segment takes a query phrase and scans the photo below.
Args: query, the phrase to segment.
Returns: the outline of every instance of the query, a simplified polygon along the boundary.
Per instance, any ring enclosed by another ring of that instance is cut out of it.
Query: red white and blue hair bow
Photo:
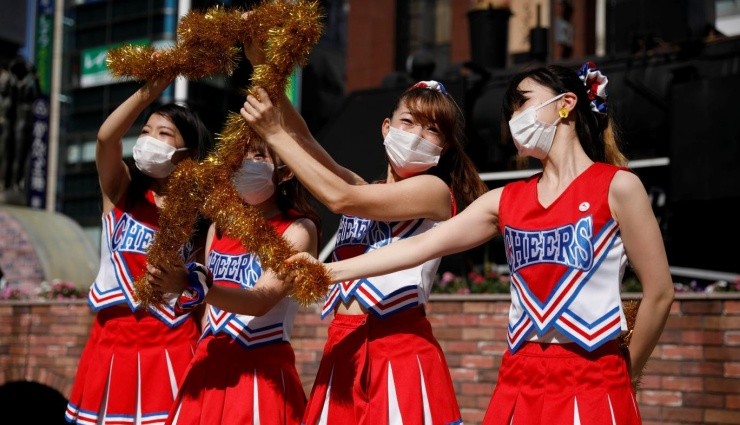
[[[432,80],[428,81],[421,81],[411,86],[408,90],[419,88],[424,88],[437,91],[445,95],[449,95],[446,89],[442,83]]]
[[[593,62],[589,61],[582,65],[578,72],[578,76],[585,85],[588,97],[590,101],[592,111],[603,114],[607,113],[607,100],[608,96],[606,88],[608,83],[608,79],[596,66]]]

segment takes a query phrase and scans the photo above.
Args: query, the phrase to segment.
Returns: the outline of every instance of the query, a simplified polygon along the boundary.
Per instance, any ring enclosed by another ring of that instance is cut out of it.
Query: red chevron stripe
[[[382,300],[375,304],[381,310],[385,310],[390,309],[395,306],[408,300],[416,298],[416,294],[417,293],[413,292],[387,303],[383,303]]]
[[[531,323],[529,318],[525,318],[521,326],[512,334],[509,332],[512,338],[510,339],[515,340],[517,340],[520,336],[523,331],[527,329],[528,329],[530,323]]]
[[[599,329],[596,333],[588,334],[575,324],[566,318],[561,315],[560,320],[561,322],[588,341],[592,341],[605,332],[610,329],[616,324],[620,323],[620,319],[617,315],[613,320],[609,322]]]
[[[99,298],[94,290],[90,292],[92,293],[91,294],[95,303],[100,303],[114,299],[119,297],[123,297],[123,293],[114,293],[114,294]]]
[[[365,295],[368,298],[372,300],[374,305],[376,305],[382,300],[380,300],[371,292],[363,285],[358,288],[358,291]]]

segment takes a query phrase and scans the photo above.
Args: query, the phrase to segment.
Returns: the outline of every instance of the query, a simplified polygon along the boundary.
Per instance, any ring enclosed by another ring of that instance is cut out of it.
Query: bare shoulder
[[[646,194],[646,192],[643,184],[639,177],[634,173],[626,170],[620,170],[615,175],[610,186],[610,197],[617,201],[622,201],[631,199]]]
[[[622,225],[633,219],[640,220],[652,214],[652,208],[646,191],[642,182],[638,176],[632,172],[619,170],[615,175],[611,183],[609,190],[609,206],[613,217]]]
[[[498,209],[503,190],[503,187],[498,187],[489,190],[474,201],[474,204],[485,204],[489,209],[493,207],[497,213]]]
[[[317,227],[313,220],[304,217],[296,220],[286,229],[283,236],[292,244],[293,248],[302,251],[310,251],[315,248],[318,235]]]
[[[403,183],[424,184],[428,184],[432,182],[441,182],[443,185],[444,183],[440,177],[430,174],[418,174],[420,175],[411,176],[397,182],[395,183]]]

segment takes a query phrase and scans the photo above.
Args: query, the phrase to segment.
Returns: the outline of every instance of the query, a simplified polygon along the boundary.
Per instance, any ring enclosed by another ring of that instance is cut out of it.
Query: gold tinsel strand
[[[618,343],[620,347],[625,354],[629,354],[629,345],[634,327],[638,310],[640,305],[640,300],[629,300],[622,303],[628,330],[622,333],[618,338]],[[638,376],[633,376],[632,382],[633,381],[635,390],[639,389],[641,382],[643,371],[637,371]]]
[[[126,76],[141,81],[147,81],[159,78],[171,78],[180,74],[189,79],[199,79],[219,73],[230,75],[234,70],[239,58],[239,49],[236,45],[235,35],[242,24],[239,11],[227,11],[216,6],[205,13],[190,11],[182,18],[178,26],[176,44],[169,48],[157,50],[150,46],[142,46],[126,45],[110,50],[107,59],[109,68],[114,76]]]
[[[285,89],[288,77],[296,65],[305,65],[309,54],[322,32],[321,13],[317,2],[282,0],[266,2],[254,8],[247,19],[243,19],[241,10],[228,11],[218,7],[202,12],[191,11],[182,18],[178,26],[178,40],[172,48],[156,51],[148,46],[124,46],[110,51],[108,57],[109,67],[114,75],[146,80],[181,75],[192,80],[219,73],[230,74],[234,69],[238,55],[237,42],[249,40],[264,47],[267,63],[255,67],[251,85],[243,92],[252,93],[255,86],[262,86],[273,100]],[[157,265],[181,264],[179,249],[190,237],[199,212],[212,220],[224,233],[240,240],[249,250],[258,254],[263,267],[279,273],[287,268],[298,273],[300,283],[293,288],[291,293],[301,304],[308,305],[319,301],[325,296],[330,282],[323,266],[302,260],[288,265],[283,262],[294,252],[284,239],[265,221],[258,209],[243,203],[231,183],[231,175],[241,166],[248,142],[257,136],[240,115],[232,112],[228,114],[223,130],[217,137],[217,150],[200,164],[190,161],[181,162],[168,180],[166,200],[159,219],[160,231],[156,233],[148,252],[148,262]],[[162,303],[162,294],[154,291],[143,277],[135,282],[136,294],[143,306]]]

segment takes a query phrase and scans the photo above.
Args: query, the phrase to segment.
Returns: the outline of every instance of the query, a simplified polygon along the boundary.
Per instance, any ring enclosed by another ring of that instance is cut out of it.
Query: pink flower
[[[458,277],[452,273],[448,271],[443,273],[440,279],[440,284],[445,285],[453,281]]]

